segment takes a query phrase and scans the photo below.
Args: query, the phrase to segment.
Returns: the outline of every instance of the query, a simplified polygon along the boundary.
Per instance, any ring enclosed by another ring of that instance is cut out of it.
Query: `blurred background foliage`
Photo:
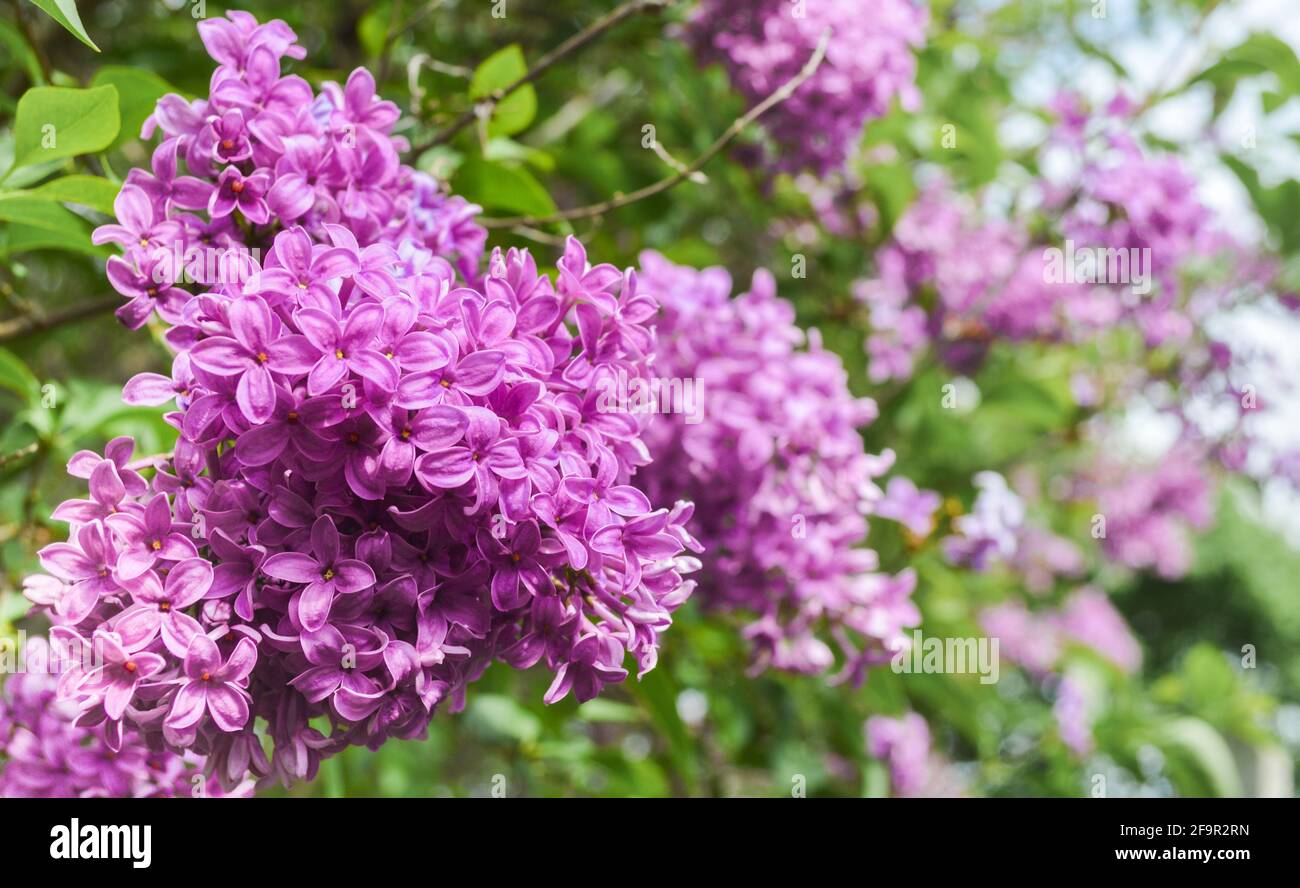
[[[887,768],[866,755],[862,726],[869,715],[920,711],[965,792],[976,795],[1086,795],[1104,775],[1108,794],[1292,794],[1300,728],[1300,556],[1262,511],[1257,487],[1236,482],[1223,488],[1215,526],[1198,540],[1195,568],[1179,581],[1101,571],[1098,577],[1143,643],[1143,669],[1131,677],[1080,651],[1069,666],[1103,696],[1094,754],[1077,758],[1056,734],[1051,688],[1005,663],[999,683],[985,686],[974,675],[900,675],[878,668],[861,689],[804,676],[749,675],[738,625],[690,603],[667,634],[658,669],[587,704],[541,705],[546,677],[490,668],[464,714],[435,717],[428,740],[352,749],[324,764],[318,781],[293,793],[331,795],[576,795],[751,794],[870,795],[889,794]],[[870,449],[893,448],[910,478],[945,495],[950,515],[971,503],[973,472],[1031,464],[1046,472],[1071,448],[1081,416],[1070,398],[1066,347],[998,346],[975,379],[979,405],[957,417],[938,406],[946,371],[924,368],[905,385],[871,385],[865,372],[861,310],[849,291],[916,192],[920,170],[941,168],[959,190],[1009,192],[1035,173],[1035,152],[1009,123],[1033,121],[1041,80],[1109,76],[1149,83],[1165,46],[1198,29],[1215,0],[1154,0],[1110,4],[1126,42],[1150,49],[1146,71],[1116,57],[1114,35],[1093,16],[1094,3],[936,0],[917,76],[924,107],[869,123],[857,176],[874,220],[849,237],[820,233],[803,183],[785,177],[770,181],[725,155],[706,167],[707,183],[690,182],[574,228],[595,258],[626,266],[651,247],[682,263],[725,265],[742,286],[759,266],[773,270],[805,326],[816,327],[849,368],[854,390],[878,399],[882,417],[864,432]],[[117,303],[86,233],[104,216],[74,199],[42,224],[0,203],[0,632],[37,631],[17,590],[39,547],[66,532],[45,516],[76,489],[61,470],[71,453],[125,433],[138,438],[137,454],[166,452],[174,437],[158,411],[126,407],[119,399],[121,383],[139,370],[165,370],[170,359],[158,336],[127,335],[107,310]],[[679,160],[696,156],[745,109],[718,68],[700,69],[673,31],[689,3],[661,14],[632,17],[501,105],[491,122],[411,159],[496,216],[545,213],[633,190],[666,174],[663,161],[642,146],[644,126]],[[488,0],[304,3],[250,0],[239,7],[290,23],[309,55],[295,70],[316,85],[367,64],[405,114],[397,129],[419,146],[473,103],[614,5],[574,0],[507,0],[503,19]],[[161,92],[205,93],[210,69],[194,33],[194,3],[80,0],[75,5],[96,53],[40,10],[65,4],[11,0],[0,6],[0,170],[10,166],[17,99],[35,84],[115,85],[120,98],[121,133],[105,151],[10,178],[4,188],[28,188],[57,172],[89,172],[116,181],[149,158],[138,127]],[[1262,29],[1205,58],[1158,95],[1194,94],[1214,119],[1231,108],[1241,84],[1254,84],[1251,113],[1276,122],[1272,135],[1295,148],[1300,69],[1291,46]],[[915,546],[890,522],[876,522],[871,538],[888,570],[914,565],[927,635],[977,636],[979,607],[1025,594],[1012,573],[975,575],[948,567],[932,543]],[[1262,233],[1293,263],[1300,246],[1300,185],[1273,166],[1228,156],[1223,162]],[[1066,503],[1035,503],[1043,523],[1087,546],[1087,516]],[[494,231],[491,244],[529,246],[548,265],[566,225],[544,231]],[[947,122],[958,126],[958,150],[942,149],[936,133]],[[1254,645],[1256,668],[1243,668],[1242,645]],[[1151,132],[1152,143],[1205,152]],[[790,275],[796,253],[808,262],[805,278]],[[747,132],[737,153],[760,137]]]

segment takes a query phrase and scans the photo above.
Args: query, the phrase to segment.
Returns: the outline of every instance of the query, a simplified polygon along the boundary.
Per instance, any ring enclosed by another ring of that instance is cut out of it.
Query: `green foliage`
[[[44,11],[70,33],[87,46],[96,52],[100,51],[98,46],[92,41],[82,23],[75,0],[31,0],[32,3]]]
[[[157,100],[166,93],[177,90],[160,77],[147,70],[122,66],[105,66],[96,72],[91,82],[92,87],[112,86],[116,89],[119,101],[120,129],[110,147],[119,147],[125,142],[138,138],[144,120],[153,112]]]
[[[110,146],[118,134],[120,123],[117,90],[110,85],[91,89],[76,89],[61,87],[38,87],[29,91],[19,100],[14,126],[15,143],[13,169],[26,166],[100,151]]]
[[[527,73],[527,67],[521,47],[512,44],[492,54],[475,69],[469,88],[469,97],[474,100],[483,100],[510,86]],[[488,136],[512,135],[528,127],[535,117],[537,110],[537,97],[532,84],[526,84],[494,103],[487,128]]]

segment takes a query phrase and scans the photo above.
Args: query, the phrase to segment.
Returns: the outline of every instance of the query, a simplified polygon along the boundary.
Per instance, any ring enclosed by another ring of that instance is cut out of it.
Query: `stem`
[[[399,18],[401,14],[401,0],[392,0],[388,25],[382,43],[379,55],[379,66],[377,82],[383,84],[387,79],[390,66],[390,54],[393,43],[399,32]]]
[[[814,51],[800,72],[731,124],[705,151],[689,164],[680,167],[675,173],[641,189],[588,206],[565,210],[544,216],[482,217],[477,221],[488,228],[507,228],[519,226],[533,226],[598,216],[665,191],[690,177],[717,155],[751,123],[773,107],[789,98],[817,70],[824,58],[831,32],[829,28],[822,34]]]
[[[110,310],[122,304],[121,297],[110,297],[103,300],[72,307],[47,315],[14,319],[0,323],[0,342],[5,342],[29,334],[47,330],[71,323],[77,322]]]
[[[0,454],[0,468],[9,464],[9,463],[18,461],[39,451],[40,447],[40,442],[36,441],[7,454]]]
[[[449,127],[412,149],[413,154],[417,155],[433,147],[444,144],[481,117],[490,115],[495,106],[518,89],[533,82],[554,65],[602,35],[622,21],[640,13],[661,10],[673,4],[677,0],[628,0],[561,44],[538,61],[536,65],[515,81],[489,95],[461,114]]]

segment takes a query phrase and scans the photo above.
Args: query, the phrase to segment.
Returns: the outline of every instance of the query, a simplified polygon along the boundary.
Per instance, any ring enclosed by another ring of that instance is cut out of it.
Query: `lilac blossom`
[[[887,114],[896,97],[909,110],[919,105],[919,94],[914,84],[916,63],[912,53],[923,44],[928,15],[925,5],[909,0],[822,0],[794,5],[786,0],[704,0],[689,22],[685,33],[702,63],[722,62],[734,87],[751,104],[756,104],[794,77],[811,57],[824,31],[831,33],[823,65],[786,100],[763,117],[766,130],[779,148],[769,155],[769,164],[781,171],[794,172],[805,169],[822,176],[842,166],[860,138],[865,121]]]
[[[658,327],[657,372],[672,378],[698,381],[704,393],[698,423],[679,413],[655,416],[646,431],[652,464],[638,471],[635,481],[653,500],[692,499],[697,507],[686,527],[706,550],[700,592],[707,606],[745,613],[756,665],[814,673],[830,669],[840,657],[845,677],[860,678],[868,665],[882,661],[920,617],[910,598],[916,575],[908,570],[894,577],[879,573],[876,552],[862,545],[868,532],[866,517],[883,495],[874,481],[891,466],[893,454],[865,454],[858,429],[875,419],[875,403],[851,396],[840,359],[823,349],[815,332],[807,335],[794,324],[793,306],[777,297],[771,275],[757,273],[749,291],[732,299],[730,277],[721,269],[697,270],[676,266],[655,253],[642,254],[641,285],[659,295],[663,310]]]
[[[930,730],[924,718],[914,711],[898,717],[877,715],[868,719],[864,728],[868,755],[887,763],[893,794],[897,797],[951,797],[962,794],[962,786],[948,763],[938,754],[932,751]]]
[[[977,571],[987,570],[994,562],[1011,558],[1018,549],[1018,533],[1025,519],[1025,506],[1020,497],[1012,491],[1003,477],[995,472],[985,471],[977,474],[973,480],[978,493],[970,512],[953,520],[953,529],[958,532],[942,540],[945,557],[952,563],[965,565]]]
[[[8,676],[0,693],[0,798],[59,797],[173,797],[222,796],[219,780],[201,776],[202,758],[164,750],[149,750],[137,729],[125,726],[122,736],[110,739],[107,721],[78,726],[76,705],[58,696],[57,655],[43,638],[29,638],[23,651],[28,671]],[[251,795],[252,780],[236,784],[228,795]],[[151,654],[142,661],[149,666]]]
[[[406,142],[390,135],[398,109],[375,96],[373,78],[361,70],[314,98],[305,80],[280,74],[280,61],[303,55],[287,25],[233,13],[199,25],[205,46],[219,63],[210,95],[190,103],[165,96],[144,128],[167,145],[154,180],[186,175],[209,186],[208,219],[180,210],[198,191],[187,181],[183,198],[137,175],[99,241],[119,243],[133,269],[159,248],[237,250],[243,273],[176,284],[188,294],[162,316],[175,357],[171,378],[148,373],[133,379],[126,394],[139,403],[175,402],[176,451],[144,469],[130,462],[131,441],[113,441],[107,454],[79,453],[68,469],[90,482],[91,496],[59,507],[71,537],[41,553],[53,577],[24,584],[35,605],[73,647],[106,638],[118,646],[107,671],[64,681],[63,698],[102,721],[106,740],[206,758],[204,769],[223,786],[311,779],[322,759],[350,745],[421,736],[438,708],[463,708],[468,687],[495,658],[523,667],[539,663],[556,676],[544,699],[586,698],[627,677],[629,656],[641,675],[656,665],[659,637],[693,589],[689,503],[647,497],[628,486],[647,461],[643,415],[594,411],[599,381],[614,374],[641,380],[651,365],[657,302],[632,272],[590,262],[577,240],[567,242],[555,281],[540,272],[526,251],[494,252],[484,270],[478,210],[397,161]]]
[[[923,539],[934,529],[934,516],[943,498],[936,492],[918,489],[914,482],[905,477],[897,476],[890,479],[883,498],[877,503],[875,511],[877,515],[900,523],[916,536]]]

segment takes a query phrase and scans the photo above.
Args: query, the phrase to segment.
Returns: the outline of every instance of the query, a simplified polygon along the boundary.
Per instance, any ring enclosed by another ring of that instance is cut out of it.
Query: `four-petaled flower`
[[[332,519],[324,514],[313,525],[311,531],[311,555],[299,552],[281,552],[267,558],[262,565],[262,571],[273,578],[306,585],[296,596],[298,618],[303,629],[310,632],[319,630],[326,625],[336,594],[351,594],[374,586],[375,576],[371,567],[360,560],[340,558],[339,536]]]

